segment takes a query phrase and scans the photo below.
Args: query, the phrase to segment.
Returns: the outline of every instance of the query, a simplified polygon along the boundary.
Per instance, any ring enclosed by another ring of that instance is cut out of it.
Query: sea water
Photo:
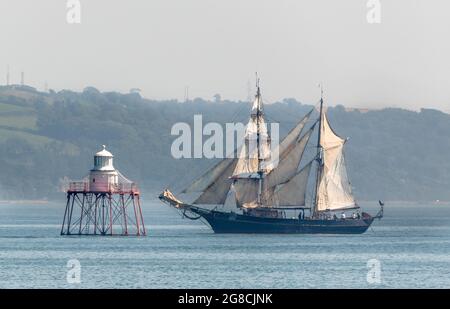
[[[60,203],[34,204],[0,204],[0,288],[450,288],[450,205],[429,203],[386,203],[385,216],[381,221],[376,220],[370,229],[363,235],[282,235],[214,234],[203,222],[184,219],[174,210],[154,200],[143,200],[143,208],[148,237],[72,236],[59,236],[65,206],[63,198]],[[79,262],[78,280],[68,280],[68,273],[72,270],[74,260]],[[377,211],[376,202],[361,204],[373,214]]]

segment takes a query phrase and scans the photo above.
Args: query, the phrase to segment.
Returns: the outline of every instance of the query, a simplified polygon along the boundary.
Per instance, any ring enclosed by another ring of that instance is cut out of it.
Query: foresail
[[[214,182],[212,182],[194,202],[194,204],[224,204],[227,197],[228,192],[230,188],[232,181],[230,178],[236,166],[238,159],[232,159],[231,163],[229,164],[220,176],[216,178]]]
[[[345,140],[335,134],[329,124],[325,113],[323,113],[321,121],[320,136],[320,145],[322,148],[322,162],[323,164],[321,176],[317,192],[317,204],[316,206],[318,211],[332,210],[336,210],[355,207],[355,201],[351,191],[351,187],[347,175],[343,149]]]
[[[216,181],[216,179],[222,175],[229,165],[233,163],[234,158],[227,158],[222,160],[192,183],[192,184],[180,193],[202,192],[208,188],[212,183]]]

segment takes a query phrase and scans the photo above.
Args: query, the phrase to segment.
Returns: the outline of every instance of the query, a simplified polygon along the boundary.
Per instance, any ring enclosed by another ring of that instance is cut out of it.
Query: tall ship
[[[383,215],[383,202],[379,202],[381,207],[378,213],[373,216],[361,210],[353,195],[347,173],[344,157],[344,147],[347,140],[337,135],[329,125],[322,95],[321,96],[317,119],[311,119],[315,107],[303,117],[280,142],[276,147],[271,147],[271,138],[265,118],[260,88],[258,79],[257,90],[242,144],[235,152],[236,155],[223,159],[179,193],[184,196],[195,195],[193,202],[184,202],[176,197],[168,188],[159,195],[160,200],[179,210],[184,217],[194,220],[200,219],[208,224],[215,233],[275,233],[324,234],[360,234],[365,232],[376,218],[381,219]],[[305,162],[305,150],[308,146],[313,152],[310,159]]]

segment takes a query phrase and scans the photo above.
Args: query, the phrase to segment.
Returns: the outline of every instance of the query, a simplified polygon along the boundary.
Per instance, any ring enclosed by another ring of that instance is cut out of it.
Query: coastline
[[[0,204],[47,204],[51,201],[45,200],[0,200]]]

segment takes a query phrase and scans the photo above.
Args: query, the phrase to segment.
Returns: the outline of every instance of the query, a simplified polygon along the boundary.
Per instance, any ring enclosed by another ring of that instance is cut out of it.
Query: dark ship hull
[[[277,218],[260,217],[249,215],[244,215],[233,213],[228,213],[200,208],[192,206],[187,208],[191,212],[200,216],[206,220],[215,233],[266,233],[289,234],[362,234],[369,228],[375,218],[366,213],[359,219],[332,219],[328,220],[314,219],[299,219]]]

